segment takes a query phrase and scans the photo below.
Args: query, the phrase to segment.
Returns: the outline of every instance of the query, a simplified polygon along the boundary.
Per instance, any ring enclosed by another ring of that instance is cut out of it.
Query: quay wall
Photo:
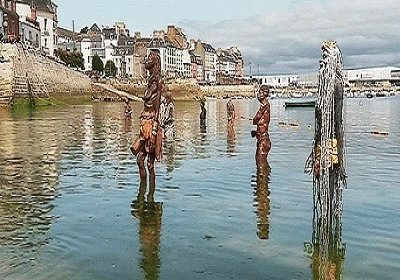
[[[16,49],[9,47],[12,45],[4,44],[0,43],[0,60],[1,58],[0,67],[0,105],[8,105],[9,100],[12,98],[13,94],[12,90],[13,80],[13,59],[16,55],[15,53]]]
[[[245,98],[254,96],[254,85],[224,85],[204,86],[200,86],[195,82],[188,80],[181,80],[181,81],[163,84],[163,92],[170,92],[172,96],[175,100],[189,100],[198,99],[204,97],[224,98],[235,97],[245,97]],[[129,83],[121,84],[113,81],[112,86],[118,89],[129,93],[134,95],[138,97],[142,97],[146,89],[146,85],[141,85]]]
[[[6,62],[1,63],[0,72],[0,101],[3,100],[17,98],[30,98],[34,99],[51,98],[89,97],[97,91],[92,85],[91,79],[82,73],[68,67],[61,63],[40,54],[37,50],[25,49],[20,45],[10,44],[1,44],[0,49],[0,54]]]

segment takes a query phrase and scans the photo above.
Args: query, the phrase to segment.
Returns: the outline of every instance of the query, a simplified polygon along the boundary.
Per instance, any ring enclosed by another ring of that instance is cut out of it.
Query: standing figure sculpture
[[[207,112],[205,106],[205,99],[203,99],[205,98],[201,99],[200,104],[200,110],[201,108],[200,117],[200,124],[201,126],[205,126],[206,122],[206,116]]]
[[[257,96],[258,99],[261,104],[258,111],[253,119],[253,125],[257,125],[257,131],[252,131],[252,137],[257,137],[256,163],[268,162],[267,161],[268,154],[271,148],[271,143],[268,132],[269,128],[270,118],[270,105],[268,99],[269,93],[269,89],[267,85],[262,85],[259,89]]]
[[[343,257],[341,238],[336,238],[341,231],[341,214],[343,210],[343,189],[346,185],[344,135],[343,112],[343,95],[344,87],[342,54],[335,41],[327,41],[322,43],[322,55],[320,61],[318,93],[315,109],[315,132],[312,150],[306,162],[305,172],[313,175],[313,187],[314,217],[318,219],[313,224],[318,229],[314,229],[313,243],[315,254],[313,258],[319,262],[316,273],[319,279],[331,279],[331,274],[339,275],[340,267],[332,268],[339,263],[332,264],[332,250],[338,252],[334,259]]]
[[[144,108],[140,117],[140,129],[139,136],[133,144],[131,148],[132,153],[137,156],[137,162],[139,169],[141,186],[147,186],[147,174],[145,166],[145,161],[147,157],[147,165],[149,173],[149,178],[150,182],[149,187],[148,200],[153,200],[155,189],[155,178],[154,163],[156,159],[160,160],[162,156],[162,131],[159,125],[159,112],[161,97],[161,64],[160,55],[158,50],[151,50],[145,62],[145,68],[149,71],[148,86],[143,96],[144,104]]]
[[[234,126],[235,114],[235,109],[234,104],[233,104],[231,99],[230,98],[227,104],[227,115],[228,123],[228,127],[232,127]]]
[[[171,93],[170,92],[166,92],[162,99],[160,107],[160,126],[162,127],[165,139],[168,140],[173,140],[175,132],[175,108]]]
[[[132,109],[130,105],[129,100],[127,97],[124,101],[125,103],[125,109],[124,113],[126,118],[131,118],[132,114]]]

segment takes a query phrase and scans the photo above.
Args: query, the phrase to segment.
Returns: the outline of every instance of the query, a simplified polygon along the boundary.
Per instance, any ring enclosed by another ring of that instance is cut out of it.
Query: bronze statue
[[[268,99],[269,93],[269,89],[267,85],[262,85],[259,89],[257,96],[258,99],[261,104],[258,111],[253,119],[253,125],[257,125],[257,131],[252,131],[252,137],[256,137],[257,139],[256,162],[267,162],[268,154],[271,148],[271,143],[268,132],[270,119],[270,105]]]
[[[232,126],[234,125],[235,115],[235,109],[234,104],[233,104],[231,99],[229,99],[229,100],[226,106],[227,106],[227,114],[228,122],[228,126]]]
[[[130,105],[129,100],[127,97],[124,101],[125,103],[125,109],[124,113],[126,118],[131,118],[132,113],[132,109]]]
[[[140,130],[139,135],[131,147],[131,152],[137,156],[137,162],[139,169],[141,186],[147,186],[147,175],[145,165],[146,157],[150,180],[148,198],[149,200],[153,199],[155,190],[155,178],[154,163],[156,159],[160,160],[162,156],[162,130],[159,125],[159,112],[161,96],[161,62],[160,55],[158,50],[151,50],[145,62],[145,68],[149,71],[148,86],[143,98],[144,102],[144,108],[140,117]]]
[[[308,250],[312,253],[312,266],[315,279],[341,279],[341,273],[345,250],[341,240],[343,201],[343,189],[346,185],[344,135],[343,112],[343,93],[344,87],[342,54],[335,41],[327,41],[322,43],[322,55],[320,61],[318,93],[315,109],[315,131],[313,148],[306,162],[305,172],[313,175],[313,196],[314,208],[313,241]]]
[[[169,140],[173,140],[175,133],[175,108],[173,100],[171,93],[168,90],[164,95],[161,100],[160,111],[160,125],[163,130],[164,135],[165,139]]]
[[[205,106],[205,99],[203,98],[202,100],[201,98],[200,105],[201,110],[200,115],[200,122],[201,126],[205,126],[206,122],[206,114],[207,112]]]

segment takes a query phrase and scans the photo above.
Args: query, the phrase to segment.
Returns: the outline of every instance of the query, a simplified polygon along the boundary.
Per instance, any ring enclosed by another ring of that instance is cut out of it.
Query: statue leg
[[[154,201],[155,185],[155,172],[154,167],[155,159],[155,155],[156,154],[152,153],[148,155],[148,157],[147,164],[149,172],[149,181],[150,179],[149,188],[149,192],[147,197],[148,201],[149,202],[150,202]]]
[[[146,152],[142,149],[137,155],[137,164],[139,168],[140,182],[140,186],[139,193],[141,189],[143,191],[141,192],[145,192],[147,183],[147,175],[144,162],[146,157]]]

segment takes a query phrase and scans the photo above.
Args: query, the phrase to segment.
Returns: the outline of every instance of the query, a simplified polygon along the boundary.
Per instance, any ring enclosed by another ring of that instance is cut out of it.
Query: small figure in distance
[[[206,112],[205,104],[205,100],[203,97],[200,102],[200,106],[201,110],[200,115],[200,122],[201,124],[205,124],[207,111]]]
[[[130,105],[128,97],[127,99],[126,97],[124,101],[125,103],[125,113],[124,111],[125,117],[130,118],[132,114],[132,109]]]
[[[173,140],[174,139],[175,131],[175,108],[174,103],[171,92],[167,91],[161,99],[160,112],[159,118],[160,120],[160,125],[163,130],[164,136],[165,138],[169,140]]]
[[[233,127],[234,126],[235,114],[235,109],[234,104],[233,104],[231,99],[230,98],[227,104],[227,111],[228,125],[229,127]]]

